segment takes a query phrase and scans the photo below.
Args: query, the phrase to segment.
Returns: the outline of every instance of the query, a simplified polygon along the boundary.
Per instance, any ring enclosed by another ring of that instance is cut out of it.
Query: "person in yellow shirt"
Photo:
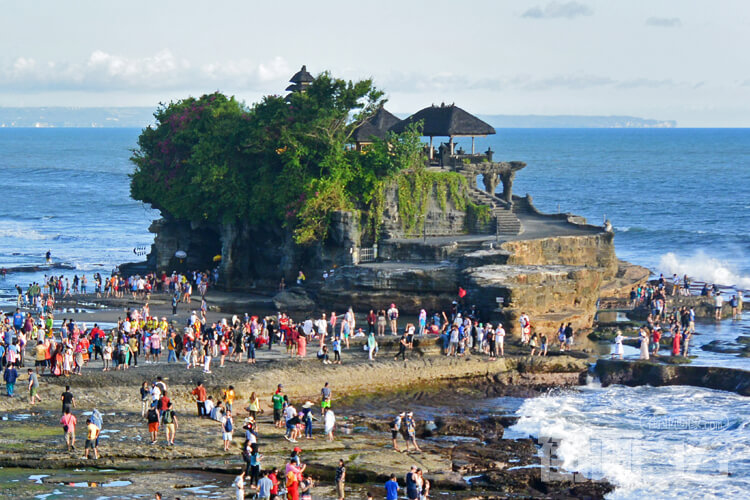
[[[43,374],[47,364],[46,358],[47,352],[47,347],[42,340],[38,342],[34,350],[35,354],[35,365],[36,371],[39,375],[41,367],[41,374]]]
[[[95,460],[99,458],[98,450],[96,444],[96,439],[98,431],[98,428],[92,423],[91,419],[87,419],[87,431],[85,444],[84,451],[84,458],[88,460],[89,450],[93,450]]]
[[[234,386],[230,385],[227,390],[224,391],[224,397],[226,409],[231,412],[233,408],[232,407],[233,402],[236,396],[235,395]]]

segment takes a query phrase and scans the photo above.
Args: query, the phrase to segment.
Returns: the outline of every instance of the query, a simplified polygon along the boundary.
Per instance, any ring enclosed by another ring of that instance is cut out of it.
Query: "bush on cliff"
[[[371,80],[353,82],[334,78],[323,72],[302,92],[294,92],[285,97],[267,96],[250,107],[218,92],[160,105],[154,115],[157,123],[143,130],[130,160],[136,165],[131,177],[131,197],[145,202],[175,218],[197,223],[231,224],[241,222],[257,227],[284,226],[292,232],[295,242],[303,245],[325,240],[333,211],[360,210],[368,214],[370,236],[376,238],[382,214],[384,186],[400,176],[399,184],[410,188],[398,197],[404,204],[403,221],[411,228],[426,206],[426,202],[410,203],[414,192],[422,195],[434,187],[443,205],[447,193],[457,206],[464,207],[469,203],[464,191],[466,182],[455,174],[444,179],[424,171],[425,157],[418,124],[399,135],[391,134],[385,141],[379,140],[363,153],[346,148],[356,127],[375,113],[384,102],[383,93],[374,87]]]

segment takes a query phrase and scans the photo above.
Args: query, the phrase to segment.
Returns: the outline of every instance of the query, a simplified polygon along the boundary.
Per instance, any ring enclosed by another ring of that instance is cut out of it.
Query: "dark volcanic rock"
[[[603,386],[607,386],[611,384],[621,384],[630,386],[649,385],[657,386],[672,385],[688,385],[735,392],[746,396],[750,395],[750,372],[738,369],[715,367],[676,365],[666,365],[648,361],[639,361],[633,362],[622,360],[616,360],[600,359],[595,366],[595,371]]]

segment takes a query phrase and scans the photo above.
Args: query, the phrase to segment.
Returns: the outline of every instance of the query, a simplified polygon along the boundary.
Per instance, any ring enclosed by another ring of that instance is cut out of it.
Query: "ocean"
[[[750,214],[750,129],[498,129],[497,135],[477,140],[478,151],[491,147],[497,160],[520,160],[528,166],[516,175],[515,194],[531,194],[537,207],[544,212],[574,212],[599,225],[608,218],[615,227],[618,257],[666,274],[689,274],[693,279],[750,289],[750,238],[747,221]],[[39,281],[46,272],[69,275],[109,271],[122,262],[144,259],[136,253],[154,240],[147,228],[159,213],[129,198],[129,157],[139,135],[138,129],[0,129],[0,170],[3,174],[3,208],[0,212],[0,268],[11,270],[0,284],[0,308],[11,308],[14,302],[13,285]],[[699,494],[703,496],[730,497],[747,490],[750,471],[746,444],[750,439],[750,428],[746,400],[734,395],[690,388],[603,388],[595,386],[560,392],[524,402],[517,411],[521,419],[512,431],[520,435],[569,437],[558,453],[567,467],[607,477],[619,485],[612,498],[667,497]],[[698,422],[712,422],[725,413],[733,418],[719,429],[641,428],[643,418],[664,415],[684,416]],[[750,333],[747,313],[742,321],[699,324],[697,346],[711,339],[730,340]],[[750,359],[695,350],[701,363],[750,369]],[[641,446],[625,465],[600,460],[626,446]],[[71,269],[37,270],[49,249],[55,262],[69,265]],[[591,437],[597,437],[598,455],[591,455]],[[676,456],[686,456],[686,460],[677,464]],[[468,150],[471,142],[458,143]]]

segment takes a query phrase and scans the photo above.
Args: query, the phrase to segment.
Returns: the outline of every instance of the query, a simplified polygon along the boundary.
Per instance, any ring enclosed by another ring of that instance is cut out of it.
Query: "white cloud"
[[[204,88],[208,91],[219,87],[247,90],[262,89],[267,82],[278,81],[282,82],[293,73],[284,59],[280,57],[261,63],[248,60],[216,61],[208,64],[196,65],[185,59],[176,57],[171,51],[164,49],[152,55],[139,58],[130,58],[95,49],[85,61],[49,61],[41,63],[31,58],[18,57],[12,63],[0,66],[0,89],[22,92],[45,90],[59,91],[64,90],[102,92],[123,90],[130,91]]]
[[[543,19],[561,18],[570,19],[582,16],[589,16],[593,14],[593,10],[588,5],[573,1],[562,3],[554,1],[543,7],[535,6],[527,10],[520,15],[524,18]]]
[[[666,18],[668,17],[649,17],[645,23],[647,26],[662,27],[677,27],[681,26],[681,22],[680,18],[676,17]]]

